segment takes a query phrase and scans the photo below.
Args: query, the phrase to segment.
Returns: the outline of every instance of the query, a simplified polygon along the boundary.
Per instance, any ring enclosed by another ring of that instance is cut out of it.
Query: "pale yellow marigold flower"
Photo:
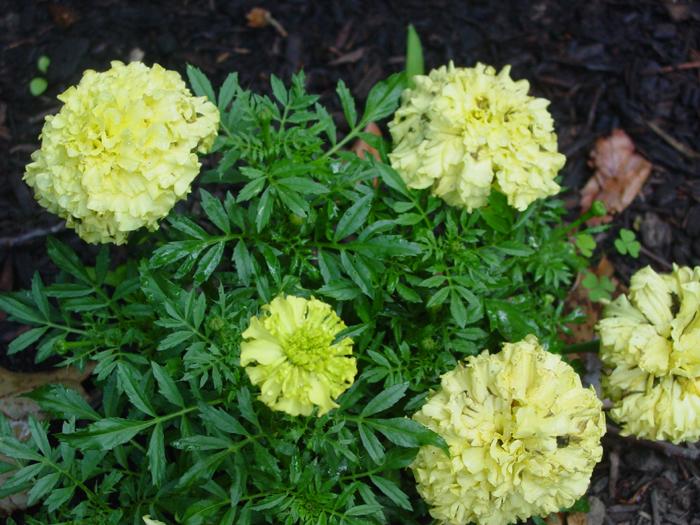
[[[622,295],[605,305],[602,320],[595,326],[601,338],[600,355],[607,369],[602,381],[603,394],[615,404],[609,415],[622,425],[622,434],[655,440],[669,440],[675,443],[683,441],[697,441],[700,437],[700,267],[692,268],[675,266],[670,275],[660,275],[648,266],[632,276],[629,297]]]
[[[497,74],[493,68],[480,64],[472,68],[455,68],[451,61],[449,66],[434,70],[427,76],[414,76],[416,88],[403,91],[402,103],[389,127],[394,143],[394,150],[388,157],[409,188],[418,189],[432,187],[432,193],[441,197],[449,204],[469,211],[486,205],[488,196],[493,189],[507,195],[509,204],[523,211],[534,200],[555,194],[561,189],[553,180],[565,162],[565,156],[557,152],[557,139],[553,129],[553,120],[547,110],[549,100],[528,96],[529,84],[525,79],[515,82],[509,77],[510,65]]]
[[[88,69],[77,87],[72,87],[58,97],[65,104],[57,115],[47,117],[41,135],[42,147],[32,155],[33,162],[28,165],[24,178],[33,189],[40,204],[61,217],[85,240],[92,243],[107,242],[124,243],[129,232],[145,226],[153,231],[178,200],[185,198],[200,168],[197,153],[204,153],[210,149],[217,134],[219,117],[218,108],[204,97],[193,97],[177,72],[166,70],[156,64],[151,69],[138,61],[127,65],[114,60],[110,70],[101,74]]]
[[[571,505],[586,492],[593,467],[602,457],[601,438],[605,431],[605,420],[601,403],[593,389],[583,389],[579,376],[558,356],[545,351],[531,334],[518,343],[505,344],[501,353],[489,355],[486,351],[476,357],[469,357],[454,370],[443,375],[440,387],[412,418],[441,435],[448,444],[451,456],[432,446],[421,447],[415,460],[411,465],[420,495],[432,506],[430,514],[444,524],[463,525],[472,522],[482,525],[505,525],[534,515],[541,516]]]
[[[347,327],[329,305],[314,298],[308,299],[292,296],[279,296],[263,307],[265,311],[261,317],[252,317],[249,326],[241,336],[248,341],[241,343],[240,362],[254,385],[260,385],[261,393],[258,399],[274,410],[283,411],[293,416],[309,416],[317,405],[319,417],[340,406],[333,400],[353,384],[357,371],[355,357],[349,357],[352,353],[352,340],[347,337],[335,342],[337,334]]]

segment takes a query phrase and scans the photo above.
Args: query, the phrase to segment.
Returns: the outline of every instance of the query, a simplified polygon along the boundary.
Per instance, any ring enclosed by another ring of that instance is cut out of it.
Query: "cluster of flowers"
[[[411,465],[420,493],[432,507],[431,514],[443,523],[499,525],[570,506],[585,492],[594,466],[602,455],[600,440],[606,429],[602,406],[592,389],[584,388],[574,370],[557,356],[546,352],[532,335],[522,341],[505,345],[501,353],[470,357],[446,374],[414,419],[444,437],[451,456],[434,447],[423,447]],[[58,97],[66,104],[56,117],[47,117],[42,136],[42,149],[35,153],[25,176],[41,204],[65,219],[87,242],[123,242],[130,231],[145,226],[153,230],[178,199],[185,198],[200,167],[196,154],[208,151],[217,133],[218,110],[203,98],[192,97],[179,75],[161,68],[115,62],[107,73],[87,72],[81,83]],[[528,96],[528,82],[510,80],[508,67],[497,74],[491,67],[455,68],[452,64],[415,79],[416,88],[403,93],[403,103],[390,127],[395,144],[390,160],[410,188],[429,188],[449,204],[471,210],[485,205],[492,189],[506,195],[511,205],[522,211],[535,200],[558,192],[555,176],[565,160],[559,153],[546,100]],[[611,369],[602,386],[615,405],[611,416],[624,424],[626,433],[654,439],[697,440],[700,436],[700,269],[676,268],[670,276],[660,276],[647,267],[632,278],[630,297],[622,296],[607,305],[599,329],[603,362]],[[243,333],[240,360],[252,383],[260,386],[259,400],[272,409],[296,416],[322,415],[338,407],[336,399],[353,384],[357,369],[350,338],[336,339],[346,326],[330,306],[316,299],[281,295],[268,304]],[[145,516],[146,525],[161,524]]]

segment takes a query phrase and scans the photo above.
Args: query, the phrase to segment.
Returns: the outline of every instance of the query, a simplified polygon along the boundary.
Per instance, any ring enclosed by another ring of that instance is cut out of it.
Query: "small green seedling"
[[[42,77],[35,77],[30,81],[29,88],[30,93],[34,96],[39,96],[44,93],[48,86],[47,80]],[[37,68],[41,73],[46,74],[50,63],[50,59],[44,55],[38,59],[37,64]]]
[[[592,256],[593,252],[597,245],[592,235],[585,233],[580,233],[576,236],[576,240],[575,242],[576,246],[580,251],[583,256],[588,258]]]
[[[620,238],[615,241],[615,246],[619,253],[623,255],[628,253],[634,258],[638,258],[641,247],[641,244],[636,239],[635,233],[626,229],[621,229],[620,234]]]
[[[589,272],[584,278],[582,282],[583,287],[590,290],[589,298],[593,301],[598,302],[602,299],[610,300],[611,298],[610,292],[614,292],[615,288],[609,278],[603,276],[599,278],[594,274]]]

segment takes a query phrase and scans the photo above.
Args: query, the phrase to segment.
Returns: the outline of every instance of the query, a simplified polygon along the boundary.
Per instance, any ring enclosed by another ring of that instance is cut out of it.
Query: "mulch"
[[[0,291],[27,289],[35,270],[46,276],[55,272],[44,249],[46,235],[54,234],[90,259],[95,252],[36,204],[21,175],[36,148],[44,117],[60,109],[56,96],[78,82],[85,69],[107,70],[110,60],[139,59],[184,73],[186,62],[202,69],[218,87],[229,72],[237,71],[242,85],[269,95],[272,74],[286,81],[302,67],[307,75],[307,89],[332,111],[340,130],[347,129],[334,88],[341,78],[361,102],[373,84],[404,67],[406,25],[413,23],[422,39],[427,70],[453,60],[457,66],[473,66],[479,61],[498,68],[512,64],[512,77],[529,79],[533,95],[549,98],[561,149],[569,160],[561,173],[566,191],[562,196],[573,218],[579,213],[580,190],[593,173],[587,161],[595,140],[621,128],[632,138],[638,152],[654,165],[651,175],[630,208],[615,217],[611,228],[596,239],[607,250],[622,228],[636,230],[644,251],[637,260],[608,253],[618,278],[624,282],[638,269],[649,264],[663,272],[673,263],[700,267],[700,4],[691,1],[631,0],[344,0],[301,0],[248,2],[241,0],[173,0],[168,2],[112,0],[79,1],[0,0]],[[590,524],[667,524],[700,525],[700,451],[691,445],[682,450],[659,450],[609,434],[605,439],[606,453],[592,480]],[[265,7],[284,29],[248,27],[246,15],[254,7]],[[27,91],[30,80],[41,75],[36,62],[43,55],[50,57],[46,92],[36,98]],[[0,366],[32,370],[30,357],[0,355]],[[0,318],[0,354],[19,328]]]

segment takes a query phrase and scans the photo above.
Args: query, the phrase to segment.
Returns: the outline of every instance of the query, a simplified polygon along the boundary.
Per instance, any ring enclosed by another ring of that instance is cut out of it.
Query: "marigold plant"
[[[352,353],[352,339],[345,337],[334,343],[336,336],[347,327],[329,305],[313,298],[308,299],[290,296],[284,297],[280,296],[264,307],[263,318],[252,317],[248,328],[242,333],[241,354],[240,362],[254,385],[260,385],[261,393],[258,399],[274,410],[284,411],[291,415],[310,415],[315,407],[319,407],[317,415],[321,416],[340,405],[332,401],[352,385],[357,371],[355,358],[349,357]]]
[[[485,206],[492,190],[506,194],[509,204],[522,211],[534,200],[555,194],[561,188],[553,181],[566,158],[557,151],[557,140],[553,130],[553,121],[547,109],[549,100],[528,96],[529,84],[526,80],[513,81],[509,75],[511,66],[506,66],[497,75],[493,67],[478,64],[472,68],[458,68],[452,62],[425,75],[415,75],[415,89],[403,91],[401,106],[389,126],[395,146],[389,157],[394,168],[398,171],[409,188],[432,188],[432,193],[444,199],[448,204],[471,210]]]
[[[601,338],[601,357],[608,370],[602,381],[603,392],[615,405],[610,414],[613,419],[622,424],[622,434],[657,440],[669,440],[675,443],[683,441],[697,441],[700,437],[700,268],[679,267],[675,266],[671,274],[661,275],[648,266],[632,275],[629,296],[623,295],[605,305],[602,318],[595,327]]]
[[[85,240],[92,243],[111,242],[122,244],[130,232],[142,227],[154,230],[178,200],[185,198],[201,166],[196,155],[210,150],[218,129],[219,113],[217,107],[203,97],[193,97],[178,73],[166,70],[156,64],[152,68],[136,61],[127,65],[114,60],[111,69],[103,73],[86,71],[80,83],[57,97],[64,103],[58,114],[47,116],[42,132],[42,147],[33,154],[24,178],[33,189],[40,204],[61,217]]]
[[[506,344],[499,354],[483,353],[459,363],[456,369],[441,376],[441,387],[429,397],[426,404],[412,417],[443,437],[449,446],[450,456],[432,446],[422,447],[411,467],[415,475],[419,492],[432,507],[430,514],[443,523],[463,525],[473,522],[483,525],[504,525],[533,516],[543,516],[571,505],[586,492],[593,468],[602,456],[601,438],[605,431],[605,418],[602,412],[602,405],[593,388],[583,389],[579,376],[559,357],[544,350],[533,335],[517,343]]]

